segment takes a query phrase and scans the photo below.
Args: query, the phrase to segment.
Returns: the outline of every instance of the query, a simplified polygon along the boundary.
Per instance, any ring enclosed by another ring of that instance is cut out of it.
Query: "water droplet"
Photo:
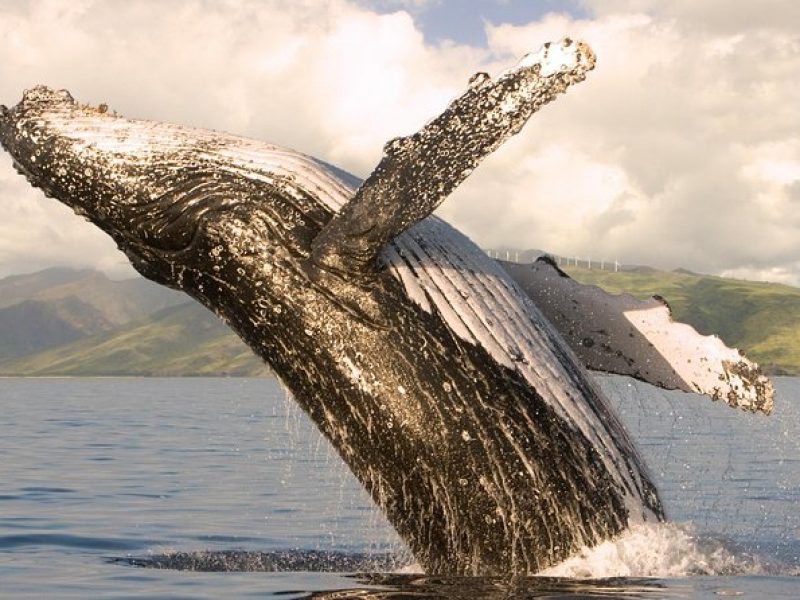
[[[401,395],[405,395],[406,394],[406,390],[403,385],[399,386],[398,386],[397,390]]]
[[[471,436],[468,431],[464,430],[461,435],[462,439],[465,441],[470,441],[472,440]]]

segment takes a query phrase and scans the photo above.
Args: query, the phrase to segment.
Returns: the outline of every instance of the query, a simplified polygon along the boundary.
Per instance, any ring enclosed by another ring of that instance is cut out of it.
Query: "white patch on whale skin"
[[[714,400],[722,400],[730,405],[753,411],[760,410],[768,414],[772,407],[772,385],[766,377],[757,372],[758,366],[745,358],[736,350],[729,348],[716,336],[701,336],[692,326],[672,321],[669,307],[663,305],[643,310],[634,310],[623,312],[626,318],[655,348],[670,364],[680,377],[698,393],[710,395]]]
[[[589,47],[584,43],[574,41],[568,38],[564,38],[560,42],[545,44],[538,52],[525,55],[515,67],[507,72],[523,68],[528,68],[539,65],[539,75],[546,77],[561,72],[568,72],[580,67],[585,70],[589,70],[594,66],[595,56]]]

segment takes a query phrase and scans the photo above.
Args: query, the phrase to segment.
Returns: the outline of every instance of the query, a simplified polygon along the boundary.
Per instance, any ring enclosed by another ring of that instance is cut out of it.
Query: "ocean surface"
[[[570,560],[542,576],[514,580],[426,577],[416,571],[402,544],[339,459],[275,381],[262,379],[0,379],[0,598],[712,598],[739,596],[750,598],[800,598],[800,378],[779,378],[775,413],[769,417],[735,411],[698,396],[664,391],[619,377],[600,379],[643,453],[662,494],[671,523],[636,530]]]

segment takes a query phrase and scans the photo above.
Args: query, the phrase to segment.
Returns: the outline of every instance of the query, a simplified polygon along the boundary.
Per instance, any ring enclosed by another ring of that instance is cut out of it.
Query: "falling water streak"
[[[354,506],[363,504],[363,498],[353,496],[351,474],[337,452],[305,415],[286,388],[281,386],[282,392],[280,396],[282,411],[273,407],[273,416],[283,419],[283,430],[286,434],[286,447],[276,453],[272,446],[275,441],[265,440],[269,449],[264,460],[280,460],[282,469],[280,484],[285,494],[288,487],[294,483],[293,465],[298,456],[309,455],[316,461],[324,462],[326,468],[339,483],[335,501],[321,510],[319,514],[319,530],[324,536],[324,544],[317,544],[317,549],[347,545],[347,540],[342,540],[339,531],[341,526],[340,516]],[[408,564],[411,560],[410,552],[394,531],[387,523],[385,518],[372,501],[368,501],[369,511],[363,536],[365,553],[384,557],[387,553],[399,557],[400,564]]]

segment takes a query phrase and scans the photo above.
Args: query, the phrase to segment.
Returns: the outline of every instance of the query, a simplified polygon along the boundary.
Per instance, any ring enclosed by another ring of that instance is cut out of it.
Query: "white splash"
[[[542,576],[590,579],[616,577],[650,577],[669,578],[706,575],[754,574],[764,571],[756,558],[735,552],[720,540],[695,534],[690,525],[670,523],[648,523],[633,527],[617,538],[607,541],[592,548],[585,548],[567,560],[538,574]]]
[[[783,569],[777,566],[762,565],[758,559],[746,553],[738,551],[719,539],[695,532],[690,524],[662,523],[645,523],[630,528],[620,536],[591,548],[585,547],[577,554],[555,566],[537,573],[535,577],[553,577],[574,579],[633,578],[678,578],[696,576],[756,575],[777,572],[795,575],[795,571]],[[417,563],[413,562],[399,567],[395,572],[401,574],[424,574],[423,568]]]

